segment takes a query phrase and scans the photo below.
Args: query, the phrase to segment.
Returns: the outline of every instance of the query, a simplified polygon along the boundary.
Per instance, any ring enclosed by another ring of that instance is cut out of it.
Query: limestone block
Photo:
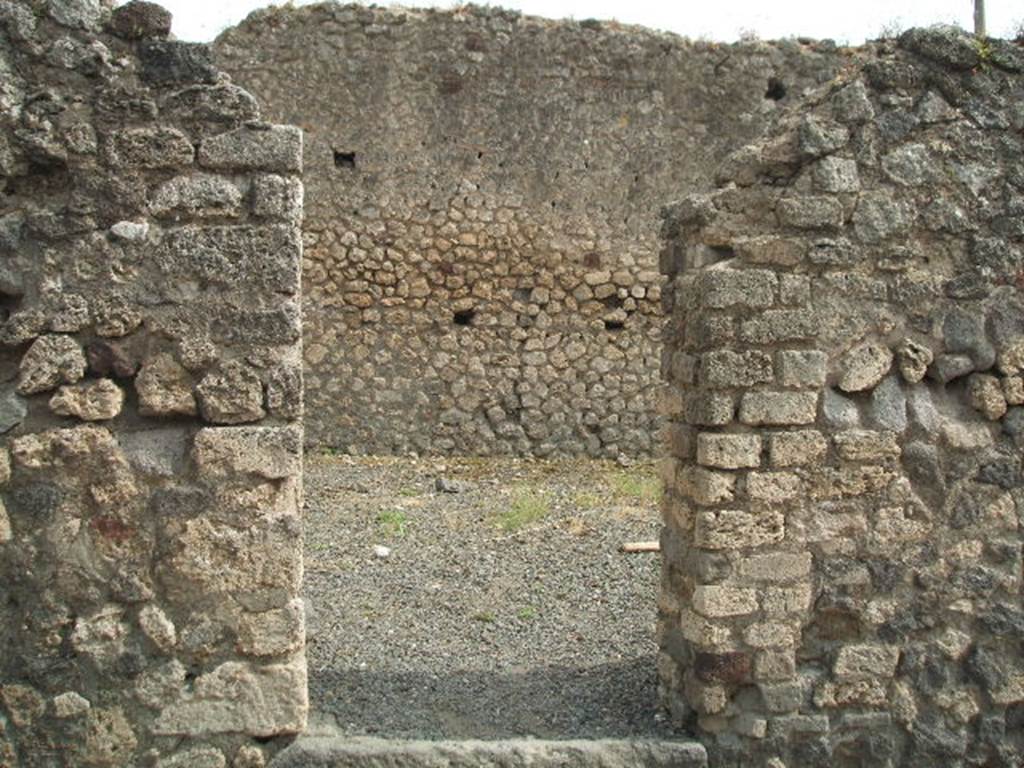
[[[987,420],[994,421],[1001,419],[1007,413],[1007,401],[999,380],[994,376],[983,374],[972,374],[968,380],[968,398],[972,407],[984,415]]]
[[[230,427],[206,428],[199,431],[195,438],[193,455],[201,476],[212,478],[221,478],[239,474],[252,474],[269,479],[280,479],[298,476],[301,470],[302,444],[301,428],[295,426],[283,427]]]
[[[697,435],[697,460],[700,465],[725,469],[735,469],[760,466],[761,436],[750,434],[705,433]]]
[[[179,698],[184,689],[187,676],[187,671],[183,664],[175,658],[159,664],[152,665],[137,677],[133,690],[134,697],[148,708],[156,710],[162,709]]]
[[[930,435],[938,434],[941,419],[930,390],[927,386],[920,385],[909,388],[908,397],[908,411],[911,423],[920,428]]]
[[[684,686],[684,694],[689,704],[698,712],[705,715],[724,712],[729,702],[729,696],[727,691],[723,686],[715,684],[708,684],[695,679],[688,679]]]
[[[726,646],[730,643],[732,634],[729,627],[709,620],[688,608],[683,608],[680,612],[680,630],[685,639],[700,646],[706,647],[719,648]]]
[[[751,263],[790,266],[797,264],[803,259],[804,251],[804,244],[796,238],[760,237],[738,237],[733,240],[733,246],[738,256]]]
[[[898,377],[894,374],[885,377],[874,389],[871,394],[870,420],[873,425],[885,430],[901,433],[907,428],[907,398]]]
[[[762,597],[762,606],[767,617],[774,618],[782,618],[795,614],[805,614],[810,610],[813,593],[809,585],[805,584],[791,587],[771,587],[765,590]]]
[[[116,604],[109,604],[89,615],[79,617],[76,621],[70,639],[71,646],[77,654],[87,657],[100,669],[109,669],[124,652],[126,639],[129,633],[128,627],[124,621],[124,608]]]
[[[290,654],[301,650],[305,643],[304,620],[304,606],[302,600],[296,599],[283,608],[256,613],[244,613],[240,619],[238,629],[238,649],[243,653],[250,656],[264,657]]]
[[[127,129],[116,132],[111,136],[108,146],[108,161],[113,165],[125,168],[165,168],[190,165],[193,161],[195,150],[190,140],[178,130],[166,127],[148,128]]]
[[[787,623],[767,621],[750,624],[743,632],[744,641],[753,648],[763,649],[768,648],[788,648],[794,645],[796,638],[796,631],[794,627]]]
[[[111,18],[110,27],[114,34],[126,39],[165,38],[170,34],[172,21],[171,13],[158,5],[144,0],[130,0],[132,1],[114,10]]]
[[[738,651],[723,651],[721,652],[697,652],[694,657],[692,668],[695,675],[701,682],[734,685],[742,684],[750,680],[752,668],[752,659],[749,653]]]
[[[907,383],[916,383],[922,380],[934,359],[934,355],[931,349],[911,339],[905,339],[897,349],[897,363],[901,374]]]
[[[203,44],[151,39],[143,41],[138,47],[142,79],[149,84],[160,86],[194,86],[198,84],[211,84],[217,82],[219,72],[213,64],[210,46]]]
[[[712,618],[747,615],[758,610],[757,590],[746,588],[740,588],[716,585],[695,586],[693,593],[692,601],[693,609],[705,617]]]
[[[852,461],[882,461],[900,456],[900,447],[897,441],[896,433],[888,431],[848,430],[835,435],[834,440],[839,455],[844,459]]]
[[[897,147],[882,157],[882,168],[887,177],[898,184],[904,186],[919,186],[935,180],[935,161],[929,154],[927,147],[922,144],[912,143]]]
[[[11,468],[10,453],[6,448],[0,447],[0,487],[4,486],[10,479],[11,475]]]
[[[290,221],[299,221],[303,212],[304,190],[301,180],[266,173],[255,178],[252,185],[252,211],[254,215],[266,218],[275,218]],[[534,288],[535,292],[544,289]],[[545,301],[537,303],[548,303]]]
[[[769,437],[769,455],[771,466],[780,467],[797,466],[820,462],[827,453],[828,445],[824,436],[816,430],[800,430],[777,433]]]
[[[799,681],[786,680],[785,682],[761,683],[758,687],[767,710],[775,714],[798,712],[804,700],[804,690]],[[779,652],[765,651],[764,654]]]
[[[86,327],[91,320],[89,302],[83,297],[77,294],[68,293],[58,297],[54,303],[49,325],[50,330],[57,333],[77,333]]]
[[[48,14],[58,23],[71,28],[94,31],[98,29],[109,10],[100,0],[50,0],[45,4]]]
[[[271,372],[267,385],[267,408],[274,415],[280,418],[291,420],[298,419],[302,416],[303,408],[303,373],[301,367],[288,365],[278,367]]]
[[[48,315],[41,310],[34,309],[13,312],[4,323],[0,324],[0,344],[11,347],[16,347],[31,342],[45,332],[48,322]]]
[[[853,216],[854,231],[863,242],[871,244],[881,243],[889,238],[905,235],[916,217],[913,207],[905,201],[897,200],[887,189],[878,191],[862,193]]]
[[[292,226],[277,224],[266,224],[261,226],[240,225],[231,227],[185,226],[170,231],[154,254],[157,264],[169,280],[185,285],[198,282],[232,290],[264,291],[291,296],[298,293],[300,282],[301,238]]]
[[[146,240],[150,230],[149,224],[144,222],[137,222],[125,220],[116,223],[111,226],[109,231],[112,237],[118,240],[131,243],[140,243]]]
[[[87,714],[84,739],[76,748],[78,764],[105,766],[123,765],[130,763],[137,744],[137,737],[121,707],[109,708],[92,707]]]
[[[975,450],[987,447],[993,444],[994,440],[992,431],[985,422],[964,422],[948,417],[942,417],[940,429],[943,440],[953,449],[962,450]]]
[[[860,180],[855,160],[836,157],[825,157],[815,164],[812,172],[815,189],[822,192],[831,193],[850,193],[860,191]]]
[[[242,202],[242,192],[231,180],[220,176],[199,173],[199,174],[175,177],[163,183],[152,193],[149,205],[150,212],[158,218],[219,217],[233,218],[238,216]]]
[[[1024,374],[1024,338],[1018,338],[1009,343],[999,351],[998,358],[998,368],[1004,375],[1011,376],[1018,376]]]
[[[772,650],[760,651],[755,657],[754,668],[754,679],[760,682],[776,682],[792,679],[796,674],[795,650]]]
[[[702,383],[709,388],[740,388],[773,381],[774,376],[772,359],[769,354],[757,351],[737,352],[729,350],[718,350],[701,355],[700,366]]]
[[[800,495],[802,488],[801,480],[796,474],[788,472],[751,472],[747,475],[746,484],[747,495],[752,501],[775,505],[782,504],[796,498]]]
[[[682,406],[685,420],[690,424],[698,426],[725,426],[733,421],[735,414],[735,405],[732,393],[699,391],[686,394],[683,399]]]
[[[114,338],[126,336],[139,327],[143,320],[142,313],[139,308],[120,296],[113,295],[98,298],[93,301],[94,328],[97,335],[106,338]],[[134,367],[130,373],[118,375],[127,376],[134,372]]]
[[[13,390],[0,387],[0,434],[6,433],[21,423],[27,414],[27,407],[24,399]]]
[[[896,476],[895,472],[888,468],[870,464],[864,465],[847,465],[837,469],[830,467],[820,467],[809,479],[811,498],[822,499],[854,497],[876,492],[889,485]]]
[[[968,355],[958,355],[944,354],[936,357],[934,361],[928,368],[927,375],[932,379],[940,383],[944,384],[971,373],[975,368],[974,362]]]
[[[258,421],[266,415],[263,405],[264,397],[262,382],[257,374],[243,363],[235,361],[222,365],[218,371],[207,374],[196,388],[201,413],[205,421],[218,424],[237,424]]]
[[[879,383],[891,367],[893,360],[893,353],[885,346],[876,342],[866,342],[852,349],[842,358],[841,365],[843,372],[839,381],[839,388],[846,392],[858,392],[872,389]]]
[[[53,389],[63,383],[73,384],[81,380],[85,375],[87,364],[83,351],[77,342],[68,336],[48,335],[36,339],[25,354],[20,363],[17,392],[24,395],[34,394]]]
[[[89,711],[91,707],[91,702],[78,693],[73,691],[68,691],[53,698],[52,703],[52,708],[54,715],[58,718],[65,719],[77,717],[83,715]]]
[[[813,561],[812,554],[805,552],[798,553],[778,552],[768,554],[754,555],[741,559],[738,565],[739,573],[742,578],[759,581],[778,582],[784,582],[804,579],[810,576]]]
[[[302,131],[298,127],[250,123],[238,129],[205,139],[199,147],[198,163],[205,167],[219,169],[260,170],[278,173],[302,172]]]
[[[970,357],[976,370],[985,370],[992,367],[996,361],[996,350],[989,340],[985,328],[985,318],[977,313],[960,307],[954,307],[947,314],[943,322],[942,331],[946,352],[953,354],[964,354]]]
[[[706,506],[715,505],[732,501],[735,495],[736,475],[726,472],[716,472],[697,466],[687,466],[679,471],[679,490],[698,504]]]
[[[1024,377],[1018,376],[1011,376],[1002,380],[1003,394],[1008,405],[1020,405],[1024,404]]]
[[[797,130],[797,145],[802,155],[811,158],[830,154],[842,148],[849,140],[849,130],[844,126],[821,118],[815,115],[804,115],[800,121]]]
[[[804,305],[810,300],[811,293],[809,276],[796,274],[782,274],[779,279],[779,300],[782,305]]]
[[[734,306],[756,308],[770,308],[775,302],[775,293],[777,278],[772,270],[754,269],[742,270],[713,268],[701,272],[699,282],[699,296],[704,307],[716,309],[722,309]]]
[[[861,645],[847,645],[840,649],[833,667],[833,672],[838,680],[847,681],[869,680],[877,678],[894,678],[901,651],[898,646],[863,644]]]
[[[842,206],[838,201],[833,198],[825,196],[809,196],[800,198],[787,198],[780,200],[776,208],[780,223],[785,226],[801,229],[835,229],[842,225],[844,216]]]
[[[138,616],[139,625],[147,637],[163,652],[170,653],[174,648],[177,642],[177,633],[174,624],[158,606],[150,604],[142,608]]]
[[[805,341],[815,338],[819,330],[819,320],[815,312],[805,309],[770,309],[742,323],[739,336],[743,342],[751,344],[773,344],[794,341]]]
[[[825,384],[826,376],[827,354],[817,351],[784,350],[778,353],[776,359],[776,369],[778,373],[778,383],[784,387],[815,388],[821,387]]]
[[[169,354],[161,354],[145,362],[135,380],[135,386],[139,399],[139,411],[141,415],[162,417],[183,415],[188,416],[195,415],[197,411],[191,375]]]
[[[301,549],[297,510],[293,508],[292,515],[260,520],[243,531],[202,517],[187,521],[175,541],[175,551],[159,563],[158,572],[168,598],[179,604],[189,604],[195,594],[230,596],[250,610],[264,610],[285,605],[298,591],[302,572]]]
[[[812,424],[817,418],[818,392],[781,392],[755,391],[744,393],[740,403],[739,418],[742,423],[754,426],[765,425],[786,426]]]
[[[124,400],[124,391],[110,379],[100,379],[82,384],[66,386],[62,386],[49,402],[50,409],[58,415],[71,416],[87,421],[97,421],[113,419],[121,412]]]
[[[695,521],[694,541],[697,547],[714,550],[727,549],[741,549],[761,546],[780,541],[784,538],[785,526],[784,517],[781,513],[768,511],[760,513],[752,513],[740,510],[724,510],[719,512],[705,511],[699,512]]]
[[[119,433],[118,441],[133,468],[140,473],[162,477],[172,477],[181,472],[184,464],[188,432],[184,427],[169,427],[165,428]]]
[[[266,763],[266,759],[262,750],[258,746],[246,744],[239,748],[232,763],[232,768],[265,768]]]
[[[153,734],[171,736],[202,736],[223,733],[244,733],[262,737],[301,732],[305,728],[308,708],[305,656],[300,655],[286,664],[264,666],[233,662],[227,662],[195,680],[192,691],[160,712],[152,726]]]

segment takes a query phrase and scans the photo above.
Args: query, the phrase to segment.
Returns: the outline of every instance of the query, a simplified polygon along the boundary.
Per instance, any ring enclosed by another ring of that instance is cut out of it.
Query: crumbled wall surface
[[[276,736],[302,730],[307,710],[302,609],[297,597],[302,570],[299,508],[301,471],[300,181],[301,131],[260,123],[254,98],[219,75],[205,46],[168,42],[170,16],[157,6],[136,1],[114,11],[96,0],[0,1],[0,450],[0,766],[260,767]]]
[[[720,169],[718,192],[690,197],[667,211],[663,259],[671,317],[665,372],[674,389],[666,497],[660,661],[664,695],[678,719],[693,723],[717,745],[713,765],[865,766],[1020,765],[1024,759],[1024,673],[1021,516],[1024,503],[1021,461],[1024,429],[1024,49],[1003,41],[980,42],[955,29],[916,30],[865,51],[865,63],[844,73],[786,117],[765,138],[732,154]]]
[[[832,77],[848,58],[833,46],[801,43],[717,45],[605,22],[554,22],[472,5],[452,11],[413,11],[323,4],[258,12],[215,43],[218,64],[260,99],[271,119],[303,126],[307,133],[305,172],[307,190],[304,314],[308,444],[375,452],[643,455],[657,448],[662,279],[657,268],[659,209],[683,190],[708,189],[712,170],[726,152],[756,137],[779,106]]]

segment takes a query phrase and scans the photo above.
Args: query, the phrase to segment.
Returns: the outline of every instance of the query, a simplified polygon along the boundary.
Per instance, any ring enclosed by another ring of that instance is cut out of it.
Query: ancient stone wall
[[[690,197],[668,210],[662,267],[672,280],[665,291],[672,316],[665,372],[673,387],[671,461],[667,464],[660,664],[665,698],[678,719],[692,723],[717,744],[713,765],[855,766],[1020,765],[1024,759],[1024,672],[1021,515],[1024,505],[1021,459],[1024,436],[1024,50],[1006,41],[979,42],[962,32],[939,27],[867,49],[864,64],[850,69],[785,117],[767,137],[736,152],[721,166],[718,192]]]
[[[709,189],[712,170],[725,153],[758,135],[772,115],[811,86],[829,80],[848,58],[832,45],[800,43],[717,45],[605,22],[554,22],[472,5],[452,11],[412,11],[325,4],[258,12],[216,42],[217,63],[258,97],[274,120],[302,125],[306,131],[305,303],[308,444],[377,452],[643,455],[657,447],[662,282],[657,267],[659,208],[685,190]]]
[[[37,766],[261,767],[277,736],[302,730],[307,710],[302,606],[297,597],[302,570],[299,506],[301,471],[300,181],[301,131],[262,123],[254,99],[219,75],[205,46],[168,42],[169,14],[148,3],[132,2],[114,12],[97,0],[2,0],[0,7],[0,440],[0,766]]]

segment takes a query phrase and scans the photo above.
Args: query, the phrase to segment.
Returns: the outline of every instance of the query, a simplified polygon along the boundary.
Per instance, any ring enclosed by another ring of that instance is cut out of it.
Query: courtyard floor
[[[658,553],[623,554],[623,542],[657,539],[660,526],[657,506],[658,484],[652,463],[624,467],[608,462],[569,460],[357,458],[309,455],[306,466],[306,568],[304,592],[308,602],[310,686],[314,718],[343,734],[407,738],[489,739],[522,736],[543,738],[662,737],[673,735],[656,709],[655,606],[660,565]]]

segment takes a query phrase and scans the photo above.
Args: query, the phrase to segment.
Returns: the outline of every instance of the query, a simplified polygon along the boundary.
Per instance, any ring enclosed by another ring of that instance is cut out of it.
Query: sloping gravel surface
[[[659,555],[621,553],[622,542],[658,539],[657,484],[653,465],[625,467],[595,461],[443,460],[309,456],[306,467],[306,597],[310,606],[310,687],[315,717],[330,721],[342,734],[431,739],[673,737],[657,711],[654,634]],[[452,491],[438,490],[437,478]]]

